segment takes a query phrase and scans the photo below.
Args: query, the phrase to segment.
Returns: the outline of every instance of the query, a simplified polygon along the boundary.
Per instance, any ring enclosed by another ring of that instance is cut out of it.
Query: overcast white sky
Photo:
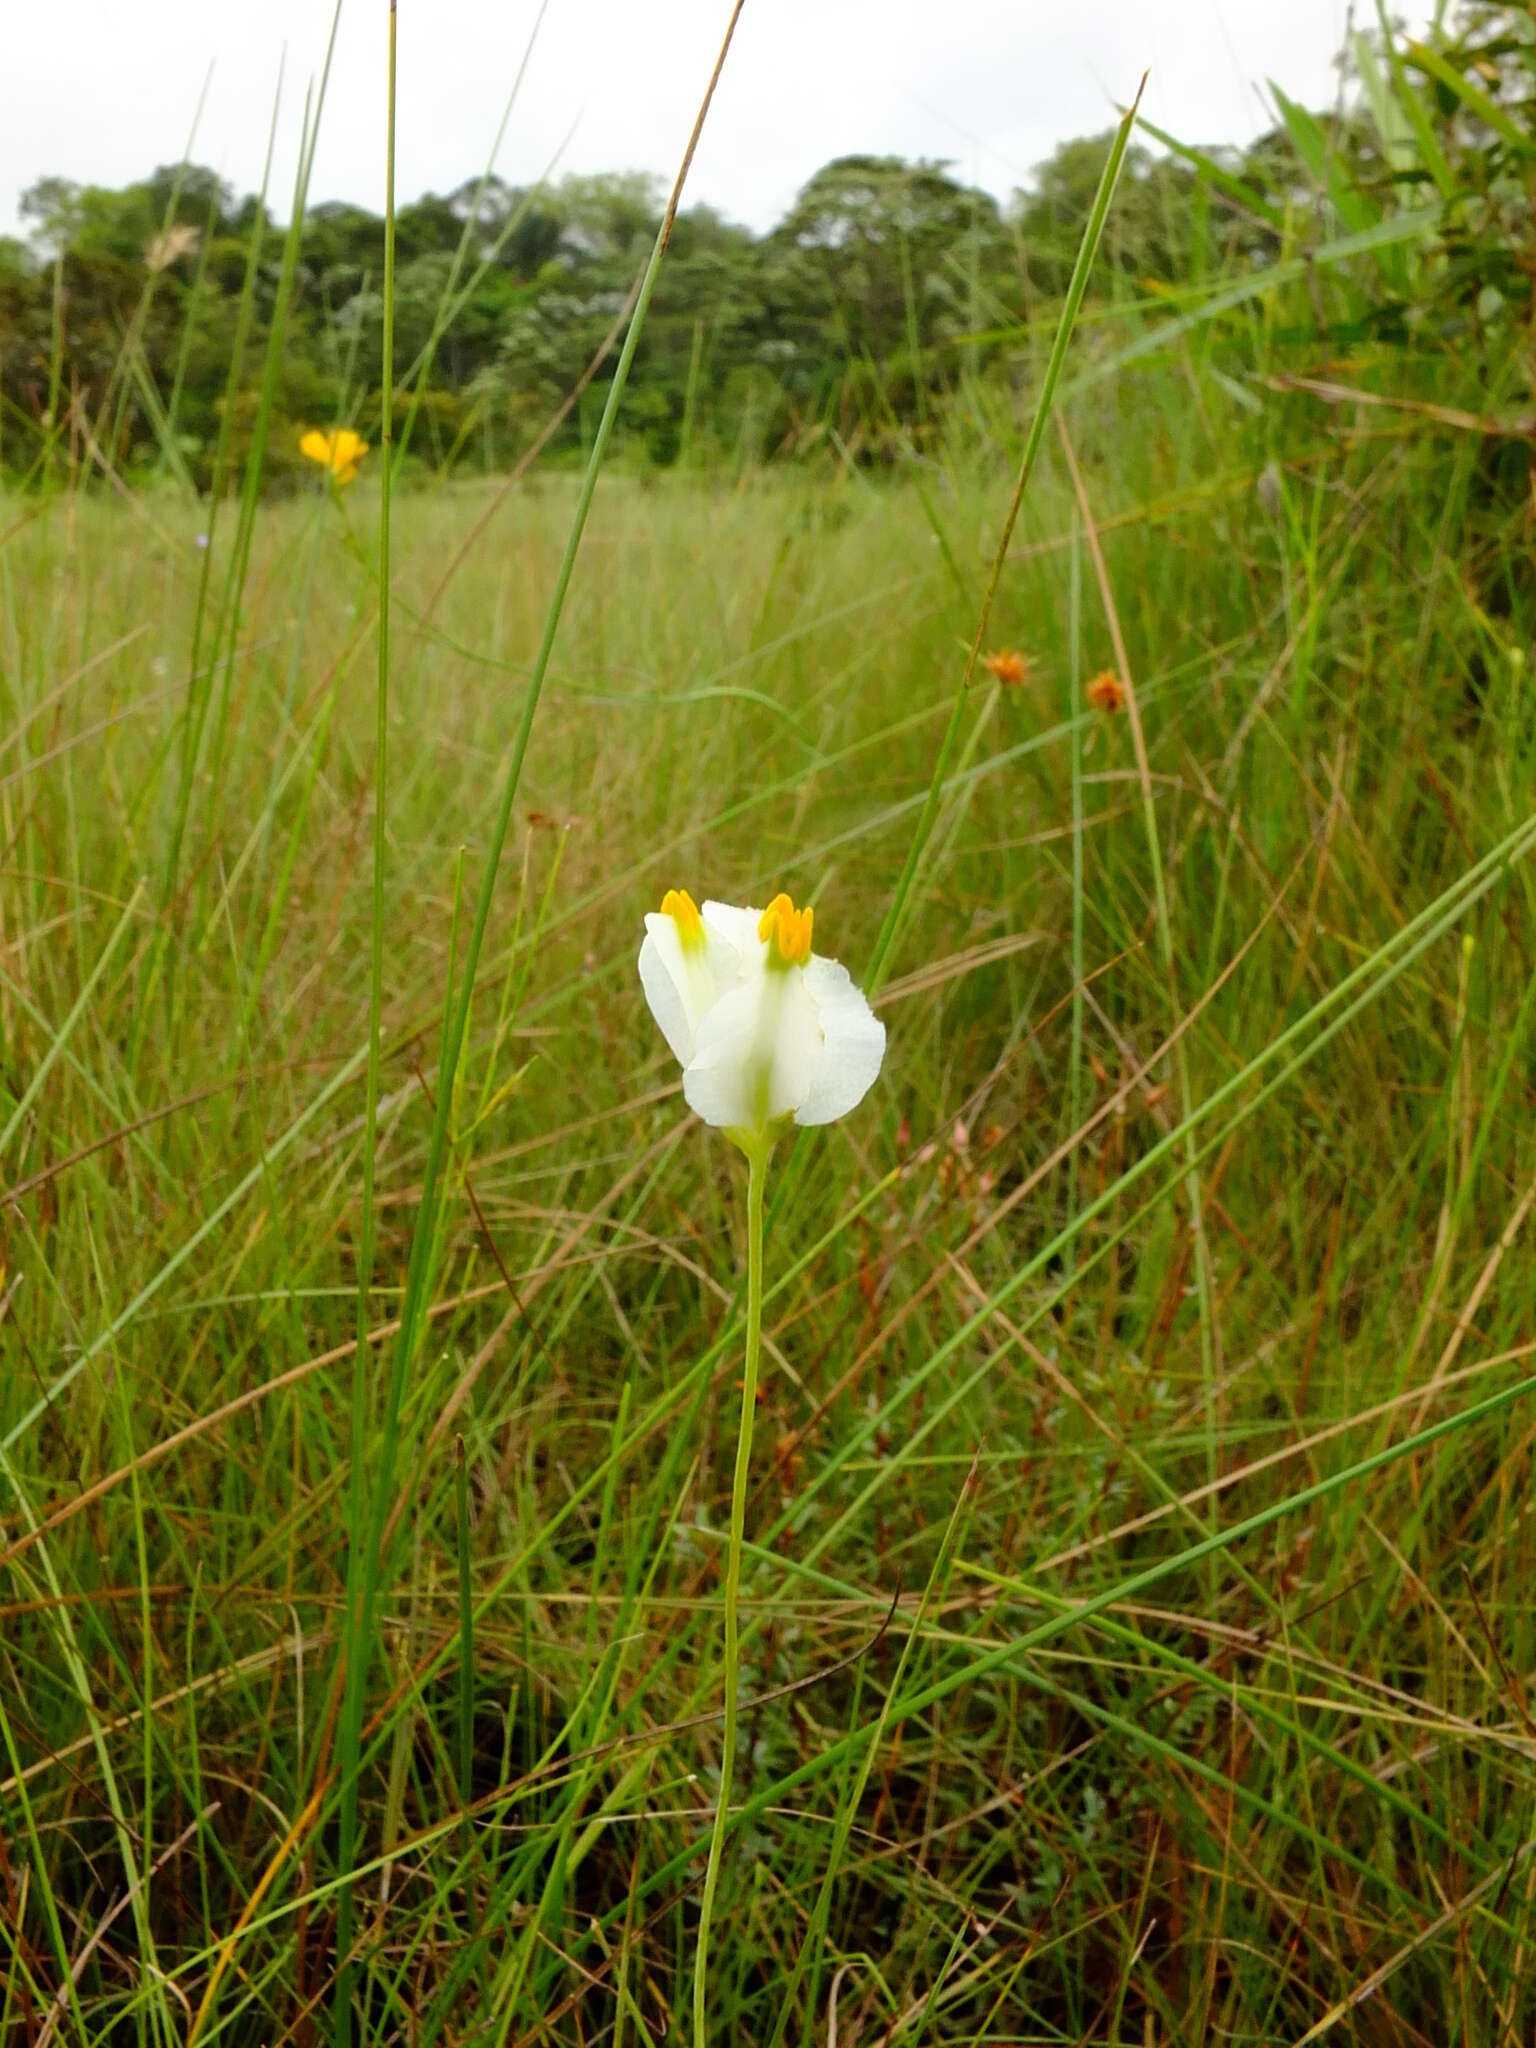
[[[1103,130],[1149,68],[1145,109],[1158,124],[1191,141],[1246,140],[1267,124],[1259,95],[1268,77],[1312,105],[1331,103],[1348,0],[749,0],[688,191],[759,229],[775,220],[810,173],[831,156],[855,150],[952,159],[965,177],[1004,195],[1063,138]],[[287,57],[272,196],[286,218],[304,90],[321,69],[332,0],[54,0],[6,7],[4,116],[0,121],[0,232],[16,231],[19,194],[44,173],[116,186],[180,157],[206,75],[212,74],[193,153],[244,192],[258,185],[280,62]],[[729,12],[728,0],[550,0],[497,168],[512,182],[529,181],[548,168],[674,170]],[[399,0],[398,192],[402,202],[427,189],[447,190],[483,169],[538,12],[538,0]],[[345,0],[310,197],[381,206],[386,0]]]

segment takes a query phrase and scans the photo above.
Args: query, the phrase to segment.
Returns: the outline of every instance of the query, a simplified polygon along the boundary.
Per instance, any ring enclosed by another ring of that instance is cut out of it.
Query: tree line
[[[751,462],[833,446],[859,460],[924,443],[971,396],[1008,384],[1033,326],[1055,320],[1107,152],[1105,136],[1064,143],[1007,202],[962,181],[947,163],[845,155],[817,171],[776,226],[758,235],[700,204],[680,213],[622,408],[621,443],[641,463]],[[23,196],[27,241],[0,239],[0,470],[14,481],[65,459],[133,477],[159,473],[207,489],[222,461],[231,475],[258,434],[269,481],[294,475],[303,428],[348,423],[367,436],[377,424],[384,223],[363,206],[313,204],[284,227],[256,196],[237,196],[208,168],[180,164],[118,190],[44,177]],[[1459,92],[1433,73],[1416,85],[1394,49],[1357,38],[1348,103],[1314,116],[1275,93],[1282,120],[1246,149],[1185,149],[1158,134],[1130,150],[1091,287],[1097,302],[1158,307],[1340,232],[1366,235],[1390,213],[1453,183],[1437,291],[1461,269],[1454,317],[1481,319],[1490,283],[1519,291],[1530,220],[1500,227],[1498,200],[1512,151],[1475,99],[1528,111],[1532,63],[1512,6],[1472,8],[1460,43],[1438,60],[1447,77],[1483,81]],[[647,174],[610,174],[522,188],[490,176],[406,204],[397,215],[395,345],[414,464],[504,469],[545,435],[551,455],[578,456],[595,427],[622,322],[661,219],[662,192]],[[1387,252],[1365,315],[1380,333],[1401,332],[1411,311],[1407,269]]]

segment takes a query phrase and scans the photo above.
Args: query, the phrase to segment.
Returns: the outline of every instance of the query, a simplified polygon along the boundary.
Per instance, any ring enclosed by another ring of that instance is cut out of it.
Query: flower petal
[[[705,942],[704,961],[707,970],[711,1002],[744,978],[745,964],[736,945],[717,928],[706,921],[703,926]]]
[[[687,977],[681,944],[672,918],[653,913],[645,917],[646,935],[639,953],[639,972],[648,1005],[675,1058],[685,1068],[694,1054],[694,1035],[686,997]]]
[[[772,1029],[773,1063],[769,1086],[769,1117],[773,1119],[799,1112],[813,1088],[824,1059],[823,1035],[816,1005],[810,993],[803,969],[792,968],[765,973],[765,1021]],[[777,1015],[772,1009],[777,998]]]
[[[700,1029],[698,1050],[684,1068],[683,1085],[687,1104],[704,1122],[718,1129],[755,1128],[759,1121],[753,1056],[759,1017],[758,984],[748,982],[726,992],[712,1008]]]
[[[675,919],[665,912],[646,915],[646,935],[638,966],[649,1005],[676,1059],[685,1067],[694,1055],[699,1026],[724,988],[735,986],[742,977],[735,950],[716,932],[705,926],[702,945],[696,938],[686,943]]]
[[[813,955],[803,972],[804,986],[814,1006],[822,1042],[810,1085],[795,1110],[798,1125],[826,1124],[844,1115],[864,1097],[880,1072],[886,1041],[885,1027],[874,1015],[862,991],[854,985],[846,969],[835,961]]]
[[[684,1070],[684,1094],[691,1108],[713,1127],[758,1130],[798,1110],[812,1084],[823,1056],[823,1041],[816,1010],[801,972],[790,970],[750,975],[721,995],[698,1026],[696,1055]]]
[[[742,969],[747,971],[766,962],[768,944],[758,935],[763,913],[760,909],[725,904],[711,899],[704,902],[702,914],[706,929],[730,946],[738,957]]]

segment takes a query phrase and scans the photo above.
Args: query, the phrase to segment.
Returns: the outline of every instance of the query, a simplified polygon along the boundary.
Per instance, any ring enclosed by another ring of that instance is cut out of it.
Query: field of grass
[[[1235,389],[1196,346],[1067,397],[1025,501],[985,642],[1028,655],[1022,684],[977,675],[940,759],[1007,505],[1019,421],[901,470],[601,480],[518,789],[451,1103],[426,1323],[387,1452],[392,1340],[429,1149],[445,1012],[577,487],[559,475],[395,497],[381,1061],[359,1470],[353,1447],[372,882],[378,498],[368,482],[259,508],[238,612],[220,605],[240,528],[191,498],[80,489],[0,505],[0,2036],[41,2043],[308,2043],[330,2029],[341,1887],[339,1725],[349,1543],[377,1474],[391,1486],[359,1777],[354,2007],[367,2041],[647,2045],[686,2040],[698,1896],[720,1768],[721,1578],[743,1340],[740,1160],[690,1117],[634,973],[643,915],[673,886],[759,904],[781,887],[815,904],[817,946],[865,973],[937,771],[938,802],[877,996],[890,1049],[861,1109],[776,1156],[743,1606],[742,1725],[711,1952],[710,2037],[721,2043],[1520,2043],[1536,2028],[1532,1544],[1532,921],[1528,583],[1498,526],[1483,440],[1453,416]],[[1132,686],[1118,713],[1083,698],[1106,666]]]

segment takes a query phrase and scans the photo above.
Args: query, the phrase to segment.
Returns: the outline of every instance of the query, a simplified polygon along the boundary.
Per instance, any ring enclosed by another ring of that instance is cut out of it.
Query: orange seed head
[[[1005,686],[1019,686],[1027,680],[1029,672],[1028,658],[1014,648],[1003,648],[984,657],[983,665],[998,683]]]

